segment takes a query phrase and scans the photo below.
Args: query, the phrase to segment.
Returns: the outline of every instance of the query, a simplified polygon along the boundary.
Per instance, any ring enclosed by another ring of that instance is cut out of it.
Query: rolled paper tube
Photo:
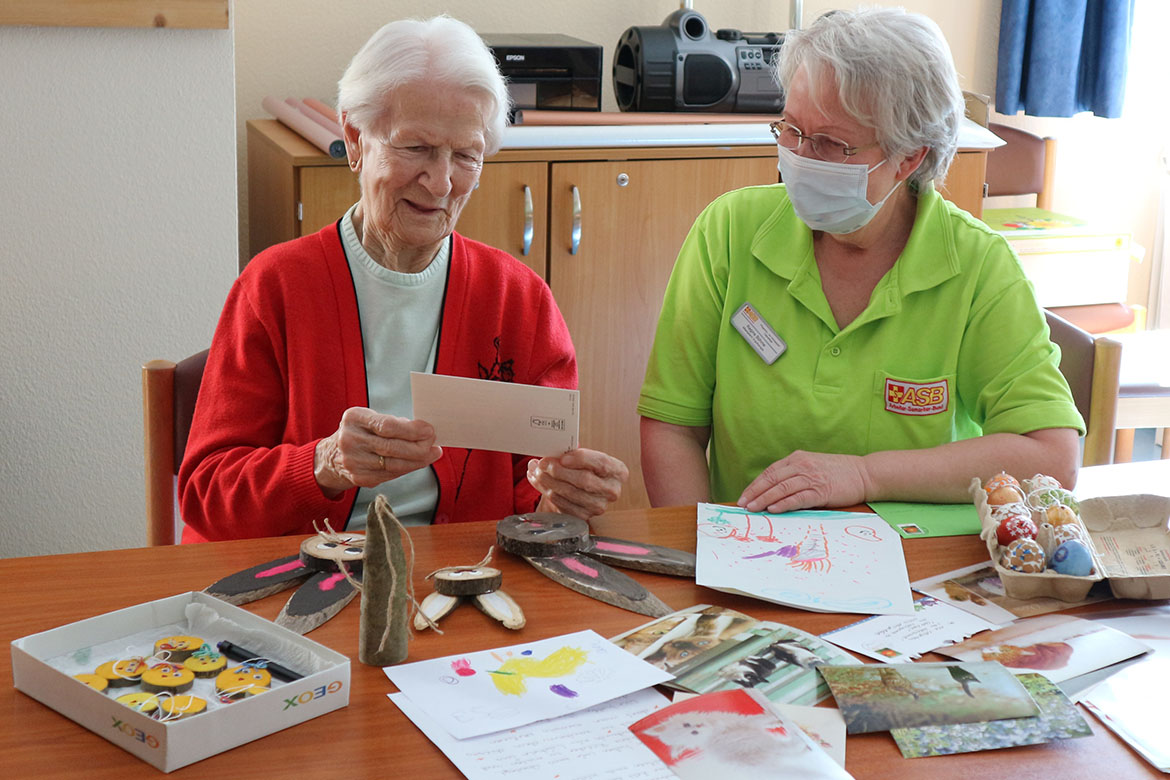
[[[297,98],[288,97],[285,102],[299,111],[304,115],[316,122],[331,133],[341,136],[341,129],[337,122],[328,119],[315,110],[310,108]]]
[[[315,146],[332,157],[340,159],[346,156],[345,145],[341,138],[326,129],[287,104],[267,95],[262,101],[263,108]]]
[[[319,113],[332,122],[336,123],[340,126],[340,118],[338,112],[334,109],[321,101],[314,98],[309,97],[302,100],[303,104]]]

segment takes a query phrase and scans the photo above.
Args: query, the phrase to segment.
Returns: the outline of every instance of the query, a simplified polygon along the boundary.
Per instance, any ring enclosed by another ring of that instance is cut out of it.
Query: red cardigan
[[[335,531],[345,528],[358,490],[352,489],[331,500],[323,495],[313,475],[315,444],[335,431],[346,408],[368,405],[364,352],[356,296],[337,224],[319,232],[266,250],[250,262],[229,293],[211,345],[178,484],[180,511],[185,523],[183,542],[313,533],[313,521],[328,518]],[[505,253],[454,233],[443,307],[435,373],[568,388],[577,386],[576,361],[568,330],[546,284],[533,271]],[[445,447],[443,456],[432,466],[440,488],[434,523],[493,520],[535,508],[539,495],[526,480],[527,456]]]

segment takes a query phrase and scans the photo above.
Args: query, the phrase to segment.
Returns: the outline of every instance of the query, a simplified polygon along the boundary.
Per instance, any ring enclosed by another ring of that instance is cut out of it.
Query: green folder
[[[904,538],[920,538],[978,534],[981,529],[981,522],[974,504],[933,504],[890,502],[870,502],[868,506]]]

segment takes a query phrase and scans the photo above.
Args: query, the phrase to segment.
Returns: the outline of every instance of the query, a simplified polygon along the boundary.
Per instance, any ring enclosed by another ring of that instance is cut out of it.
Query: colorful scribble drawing
[[[780,544],[784,541],[776,536],[776,529],[770,516],[721,508],[715,514],[699,525],[699,532],[710,537],[735,540],[746,543],[759,542]],[[809,524],[803,540],[795,544],[783,544],[778,548],[740,557],[744,560],[756,560],[776,556],[788,559],[788,565],[807,572],[828,572],[832,565],[828,550],[828,540],[823,524]],[[859,538],[877,540],[873,531],[862,526],[853,526],[846,531]],[[861,531],[869,531],[869,538],[865,536]],[[796,530],[801,526],[791,526]]]
[[[913,607],[900,540],[879,517],[858,513],[821,510],[801,510],[779,514],[760,513],[723,505],[700,504],[697,513],[696,580],[700,585],[742,593],[778,603],[819,611],[837,611],[876,614],[911,614]]]
[[[496,670],[488,672],[496,688],[505,695],[523,696],[527,691],[527,678],[561,678],[572,674],[588,661],[588,652],[581,649],[567,646],[555,650],[543,659],[538,659],[531,657],[510,657]],[[558,695],[575,697],[576,693],[561,685],[557,685],[563,690],[554,690]]]
[[[755,514],[748,514],[742,511],[721,508],[715,515],[709,518],[707,523],[700,525],[700,532],[716,538],[729,538],[744,542],[759,541],[778,543],[780,539],[776,538],[771,518],[765,515]],[[767,531],[764,535],[760,533],[766,525]]]

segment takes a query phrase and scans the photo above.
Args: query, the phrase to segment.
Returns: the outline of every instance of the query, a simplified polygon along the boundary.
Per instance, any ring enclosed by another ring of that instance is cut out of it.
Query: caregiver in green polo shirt
[[[972,476],[1049,474],[1070,487],[1076,478],[1082,422],[1058,367],[1059,355],[1020,263],[1002,238],[935,192],[954,154],[964,107],[949,49],[937,26],[925,17],[890,8],[825,15],[806,29],[788,33],[776,67],[787,97],[784,114],[774,125],[783,185],[752,187],[722,195],[700,215],[681,250],[668,287],[640,401],[643,476],[653,505],[678,505],[701,501],[736,502],[752,511],[845,506],[876,500],[963,502]]]

